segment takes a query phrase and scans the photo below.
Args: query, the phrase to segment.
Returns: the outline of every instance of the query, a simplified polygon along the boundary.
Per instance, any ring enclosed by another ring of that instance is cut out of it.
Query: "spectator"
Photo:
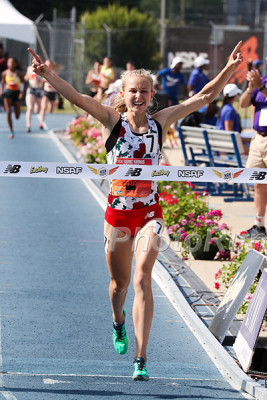
[[[90,87],[90,91],[89,95],[92,97],[95,97],[100,86],[100,77],[101,65],[99,61],[95,61],[93,68],[94,69],[89,70],[86,78],[85,83],[87,85],[91,85]]]
[[[258,71],[252,70],[247,72],[248,88],[243,93],[240,99],[240,107],[245,108],[250,107],[252,104],[255,108],[253,123],[253,129],[257,132],[251,141],[246,168],[267,168],[267,124],[266,109],[267,87],[267,76],[261,77],[260,72]],[[266,238],[265,218],[267,199],[267,184],[255,183],[254,188],[255,223],[251,228],[244,232],[244,235],[251,239]]]
[[[135,64],[131,61],[128,61],[126,64],[126,71],[132,71],[136,69],[136,68]]]
[[[217,97],[214,101],[207,105],[201,108],[199,111],[202,117],[202,123],[215,126],[217,122],[217,119],[219,108],[217,104],[218,100],[218,98]]]
[[[209,81],[209,79],[204,72],[203,72],[206,66],[211,62],[207,59],[201,56],[200,56],[195,59],[194,64],[195,67],[191,73],[188,82],[188,87],[187,85],[188,92],[190,97],[195,94],[202,90],[202,89]]]
[[[0,43],[0,79],[1,77],[1,73],[5,70],[7,69],[7,58],[5,54],[4,55],[4,50],[3,45],[4,44]]]
[[[182,67],[183,63],[183,59],[180,57],[175,57],[172,62],[169,68],[165,68],[159,71],[156,75],[156,77],[161,79],[161,85],[164,93],[168,94],[170,100],[169,105],[178,105],[178,90],[179,86],[183,86],[184,98],[188,97],[187,96],[187,92],[186,81],[184,74],[180,71]]]
[[[260,75],[262,75],[263,61],[258,59],[256,60],[254,60],[253,63],[253,67],[254,69],[259,71],[260,73]]]
[[[218,129],[223,130],[241,132],[240,118],[238,114],[234,108],[233,105],[238,95],[242,93],[240,89],[238,88],[236,84],[230,83],[232,84],[227,84],[223,90],[223,94],[224,96],[221,109],[219,111],[216,126]]]
[[[103,61],[103,65],[101,66],[100,73],[100,83],[99,87],[97,91],[96,99],[101,102],[103,95],[108,88],[110,84],[111,83],[115,82],[115,69],[113,68],[113,64],[111,59],[109,57],[105,57]]]

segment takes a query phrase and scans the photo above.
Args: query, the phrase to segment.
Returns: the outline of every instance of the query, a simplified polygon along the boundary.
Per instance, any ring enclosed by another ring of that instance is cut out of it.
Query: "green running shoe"
[[[126,333],[125,324],[125,320],[123,324],[119,326],[115,326],[114,322],[113,325],[113,329],[114,327],[113,336],[113,341],[114,347],[117,353],[122,355],[126,353],[128,349],[128,342],[129,344],[128,338]],[[126,313],[125,309],[123,309],[124,317],[126,317]]]
[[[136,357],[134,361],[134,367],[133,380],[138,381],[147,381],[149,380],[149,376],[146,369],[146,363],[143,357]]]

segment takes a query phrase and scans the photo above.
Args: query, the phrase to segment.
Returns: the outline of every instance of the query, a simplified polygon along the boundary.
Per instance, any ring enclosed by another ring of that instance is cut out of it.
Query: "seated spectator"
[[[216,127],[221,130],[241,132],[242,129],[241,126],[240,118],[233,105],[237,98],[242,92],[237,86],[237,85],[232,83],[226,85],[223,91],[224,96],[222,106],[219,111],[217,120]],[[248,154],[249,146],[248,139],[241,138],[244,146],[245,154]]]

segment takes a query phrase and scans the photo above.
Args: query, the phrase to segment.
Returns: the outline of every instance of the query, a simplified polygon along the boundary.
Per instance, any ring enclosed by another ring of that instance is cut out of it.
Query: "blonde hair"
[[[152,76],[151,71],[143,69],[137,69],[130,71],[126,71],[121,74],[122,87],[122,91],[124,91],[128,80],[132,77],[138,77],[147,79],[151,84],[151,92],[153,89],[153,80]],[[112,106],[117,112],[122,113],[127,112],[127,107],[124,100],[120,94],[121,93],[118,93],[113,96],[112,97],[110,101],[110,106]]]

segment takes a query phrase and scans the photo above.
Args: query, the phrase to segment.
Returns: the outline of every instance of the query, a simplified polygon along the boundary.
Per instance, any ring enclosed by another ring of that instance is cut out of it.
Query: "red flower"
[[[145,143],[141,143],[139,146],[139,150],[135,150],[134,153],[134,158],[141,158],[145,155],[146,149]]]
[[[255,249],[255,250],[260,252],[263,248],[263,247],[260,242],[258,242],[254,244],[253,249]]]
[[[185,185],[186,184],[191,187],[194,188],[195,188],[195,185],[193,183],[185,181]]]
[[[218,282],[215,282],[215,289],[219,289],[220,285]]]
[[[242,231],[241,230],[240,235],[247,235],[247,231]]]
[[[139,209],[144,207],[144,203],[142,202],[137,202],[133,204],[133,209]]]

